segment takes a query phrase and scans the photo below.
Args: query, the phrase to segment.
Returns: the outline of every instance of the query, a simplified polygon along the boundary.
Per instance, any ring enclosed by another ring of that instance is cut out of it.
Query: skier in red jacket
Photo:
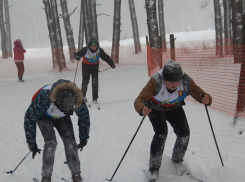
[[[14,41],[14,45],[15,47],[13,49],[14,55],[14,59],[16,66],[18,70],[18,81],[20,82],[24,82],[24,80],[22,79],[24,72],[24,54],[26,51],[23,47],[22,43],[20,39],[16,39],[18,40]]]

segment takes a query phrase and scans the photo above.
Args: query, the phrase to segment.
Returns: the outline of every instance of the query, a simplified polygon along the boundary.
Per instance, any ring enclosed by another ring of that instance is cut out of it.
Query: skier
[[[73,182],[82,182],[80,174],[80,163],[78,155],[78,148],[81,150],[87,143],[89,137],[90,123],[90,119],[89,112],[85,103],[80,89],[73,83],[68,80],[61,79],[52,84],[48,84],[37,91],[33,96],[31,104],[25,113],[24,124],[25,133],[26,137],[26,141],[34,159],[35,155],[41,151],[38,147],[36,141],[36,122],[39,127],[44,139],[43,163],[42,168],[42,182],[50,182],[52,174],[56,147],[57,143],[54,128],[56,128],[64,144],[65,152],[68,165],[72,175]],[[75,112],[78,118],[80,144],[77,146],[75,139],[72,122],[70,116]]]
[[[14,61],[16,65],[18,72],[18,80],[19,82],[23,82],[25,81],[21,78],[23,78],[24,70],[24,54],[26,51],[23,47],[22,43],[20,39],[18,39],[14,41],[14,45],[15,47],[13,48],[14,56]]]
[[[99,62],[99,58],[100,58],[108,63],[111,67],[111,68],[115,69],[116,67],[112,59],[104,51],[99,45],[98,41],[96,37],[92,37],[87,47],[82,48],[82,49],[74,54],[74,58],[78,61],[83,57],[82,66],[82,87],[81,89],[84,97],[84,101],[87,102],[86,96],[87,88],[90,78],[90,74],[92,77],[92,98],[94,103],[97,104],[98,94],[98,82]]]
[[[173,60],[168,60],[165,64],[163,69],[162,69],[157,73],[153,75],[134,102],[135,110],[142,116],[148,116],[151,123],[153,127],[155,133],[151,144],[150,151],[149,169],[148,173],[150,177],[157,178],[158,176],[159,169],[161,165],[162,156],[168,131],[166,120],[170,123],[177,137],[175,143],[171,159],[172,163],[181,163],[186,152],[189,140],[190,132],[187,119],[184,111],[182,107],[185,104],[184,99],[190,94],[195,100],[208,106],[212,104],[212,99],[210,95],[203,91],[200,87],[196,85],[192,78],[182,71],[181,65]],[[205,96],[202,98],[202,94]],[[150,108],[146,107],[150,105]]]

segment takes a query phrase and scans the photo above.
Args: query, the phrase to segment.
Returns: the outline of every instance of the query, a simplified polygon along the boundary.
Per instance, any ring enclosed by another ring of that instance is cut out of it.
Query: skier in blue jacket
[[[33,153],[32,156],[34,158],[36,154],[41,152],[36,143],[36,124],[38,125],[42,134],[45,143],[43,153],[42,178],[42,182],[51,182],[51,179],[53,168],[55,152],[57,144],[54,128],[56,128],[64,144],[66,157],[70,171],[71,171],[73,182],[82,182],[82,179],[80,175],[80,163],[78,155],[78,148],[82,149],[87,143],[89,137],[90,123],[90,119],[89,112],[85,103],[80,89],[73,83],[68,80],[61,79],[53,84],[48,84],[37,91],[33,96],[31,104],[25,113],[24,124],[26,139],[29,149]],[[78,118],[80,144],[77,146],[75,139],[72,122],[70,116],[75,112]]]

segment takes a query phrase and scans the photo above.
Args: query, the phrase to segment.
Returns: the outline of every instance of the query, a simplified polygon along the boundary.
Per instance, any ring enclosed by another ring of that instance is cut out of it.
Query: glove
[[[82,151],[83,147],[87,145],[87,139],[80,139],[80,144],[77,145],[77,148],[81,150],[79,151]]]
[[[41,149],[38,149],[38,147],[36,143],[28,143],[28,146],[29,150],[33,153],[32,156],[33,160],[37,152],[40,154]]]
[[[116,65],[114,63],[111,67],[113,68],[111,69],[115,69],[116,67]]]
[[[82,57],[78,55],[74,55],[74,57],[78,62],[81,58]]]

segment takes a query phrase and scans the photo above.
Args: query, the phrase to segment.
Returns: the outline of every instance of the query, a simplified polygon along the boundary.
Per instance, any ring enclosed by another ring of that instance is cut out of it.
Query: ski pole
[[[113,175],[110,180],[109,179],[105,179],[108,181],[113,181],[112,180],[118,169],[126,154],[132,143],[134,139],[142,124],[145,118],[145,116],[144,116],[141,121],[141,122],[136,131],[136,132],[133,137],[130,143],[123,156],[115,171]]]
[[[209,121],[209,122],[212,132],[215,142],[218,152],[222,165],[223,166],[224,166],[221,155],[219,149],[216,139],[213,129],[211,121],[208,110],[206,104],[205,107],[206,111]],[[202,94],[202,98],[204,98],[204,94]]]
[[[99,69],[99,72],[101,72],[105,71],[109,69],[110,69],[112,68],[109,68],[105,69],[101,71]]]
[[[12,170],[6,173],[9,174],[9,173],[13,174],[14,172],[25,159],[30,153],[29,151],[27,154],[17,166],[12,172]]]
[[[75,84],[75,80],[77,71],[79,61],[77,61],[76,72],[75,73],[74,82]]]

